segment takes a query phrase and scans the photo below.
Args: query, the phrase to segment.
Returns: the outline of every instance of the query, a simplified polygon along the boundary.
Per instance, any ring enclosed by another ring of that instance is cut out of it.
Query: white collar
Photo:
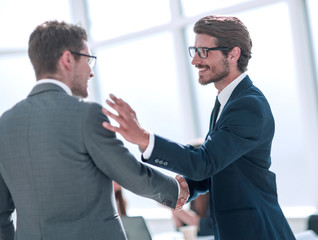
[[[239,76],[223,89],[218,95],[218,99],[221,105],[222,108],[222,110],[225,105],[230,97],[232,93],[238,84],[246,77],[246,73],[243,73]]]
[[[72,92],[70,88],[64,83],[60,81],[53,79],[41,79],[37,81],[36,85],[42,84],[45,83],[50,83],[60,86],[68,95],[72,96]]]

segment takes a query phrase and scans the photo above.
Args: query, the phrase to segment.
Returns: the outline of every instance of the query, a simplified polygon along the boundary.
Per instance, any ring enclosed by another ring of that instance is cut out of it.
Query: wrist
[[[149,144],[150,133],[148,131],[144,131],[144,133],[142,135],[141,139],[140,144],[138,144],[140,150],[143,152],[146,150]]]

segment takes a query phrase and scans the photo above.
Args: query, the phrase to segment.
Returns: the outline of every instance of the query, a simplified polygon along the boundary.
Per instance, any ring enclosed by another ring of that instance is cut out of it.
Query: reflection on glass
[[[307,183],[308,179],[299,172],[308,172],[303,161],[299,161],[299,159],[305,159],[307,154],[306,149],[306,138],[304,128],[302,121],[302,114],[300,104],[300,97],[297,90],[297,82],[294,63],[293,46],[288,11],[287,3],[278,3],[269,6],[235,14],[235,16],[239,17],[249,29],[253,43],[252,54],[247,73],[256,86],[261,89],[270,103],[276,124],[276,130],[272,150],[272,169],[277,175],[277,182],[280,202],[283,204],[294,205],[310,205],[310,190]],[[198,99],[200,116],[202,127],[206,133],[208,129],[208,123],[211,112],[216,91],[211,83],[210,89],[206,89],[207,86],[201,86],[196,83],[196,88]],[[285,190],[291,185],[297,187],[297,192],[300,197],[295,198],[290,192]],[[194,41],[191,27],[188,31],[190,43]],[[197,81],[197,70],[193,69],[194,80]],[[269,18],[264,19],[264,16],[272,16]]]
[[[70,14],[69,1],[61,0],[48,1],[38,0],[19,1],[5,0],[0,0],[0,28],[2,33],[0,40],[0,49],[11,48],[27,48],[29,36],[36,26],[48,20],[62,20],[70,22]]]
[[[91,21],[91,36],[95,41],[109,39],[125,34],[142,30],[162,24],[164,24],[170,21],[170,9],[169,0],[152,1],[146,0],[118,0],[114,1],[88,1],[88,8]]]
[[[189,0],[181,0],[182,2],[183,9],[184,15],[188,16],[192,16],[203,13],[203,12],[207,12],[211,10],[223,8],[228,7],[239,4],[245,2],[252,1],[256,1],[254,0],[221,0],[223,1],[217,0],[195,0],[197,1]]]

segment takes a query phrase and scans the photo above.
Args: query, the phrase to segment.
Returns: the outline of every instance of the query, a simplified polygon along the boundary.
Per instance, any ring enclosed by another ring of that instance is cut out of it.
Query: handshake
[[[179,188],[179,192],[177,204],[175,208],[175,210],[179,210],[186,204],[190,194],[189,191],[188,185],[186,181],[181,175],[177,175],[176,178],[177,182],[178,181],[180,189]]]

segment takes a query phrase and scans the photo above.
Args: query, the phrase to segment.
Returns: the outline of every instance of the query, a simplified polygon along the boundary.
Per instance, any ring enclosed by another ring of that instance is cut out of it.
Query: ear
[[[61,68],[66,70],[69,71],[71,70],[74,60],[74,58],[70,51],[66,50],[68,51],[64,51],[61,57],[60,56],[59,63]]]
[[[233,62],[237,62],[241,54],[241,49],[238,47],[234,47],[228,54],[228,60]]]

